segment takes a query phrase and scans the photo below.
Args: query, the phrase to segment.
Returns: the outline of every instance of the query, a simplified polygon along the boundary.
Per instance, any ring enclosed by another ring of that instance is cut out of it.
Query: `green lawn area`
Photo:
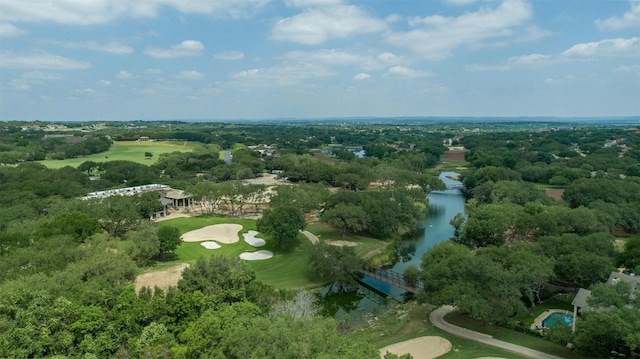
[[[176,251],[177,258],[172,261],[158,263],[153,269],[163,269],[182,262],[193,263],[200,257],[209,257],[215,255],[238,258],[241,253],[255,251],[261,249],[268,250],[274,253],[273,258],[256,261],[247,261],[248,265],[255,271],[258,279],[267,284],[279,288],[295,289],[316,287],[321,284],[309,281],[306,276],[308,254],[311,243],[300,233],[298,243],[294,248],[282,249],[273,241],[266,239],[267,245],[257,248],[251,246],[242,240],[242,234],[256,229],[254,220],[246,219],[238,219],[214,216],[199,216],[197,217],[171,219],[160,223],[170,225],[178,228],[181,234],[210,225],[229,223],[242,225],[243,229],[239,232],[239,241],[232,244],[221,244],[221,248],[213,250],[206,249],[198,242],[183,242]]]
[[[519,359],[526,358],[507,351],[473,341],[454,336],[435,327],[428,321],[428,314],[434,308],[429,305],[418,305],[414,302],[402,305],[402,309],[380,317],[378,322],[372,327],[358,332],[355,336],[361,336],[378,348],[382,348],[388,345],[424,336],[441,336],[452,342],[452,350],[448,353],[437,358],[450,359],[462,359],[488,357],[493,357],[509,359]]]
[[[343,239],[340,231],[324,223],[317,223],[309,224],[306,229],[320,238],[321,241],[330,240],[343,240],[357,243],[358,245],[354,247],[357,257],[366,258],[372,253],[380,250],[390,244],[392,241],[386,241],[374,238],[347,233]]]
[[[467,168],[470,164],[466,161],[450,161],[442,160],[439,164],[438,171],[450,171],[457,172],[461,170],[459,168],[463,167]]]
[[[560,309],[567,310],[571,312],[573,311],[573,307],[571,303],[575,295],[567,294],[559,294],[537,305],[534,310],[533,316],[526,315],[520,316],[514,318],[515,321],[520,321],[524,322],[528,326],[530,326],[538,316],[544,312],[549,309]]]
[[[562,345],[554,343],[537,336],[516,331],[492,325],[487,325],[480,321],[454,312],[445,316],[446,321],[459,326],[493,336],[496,339],[519,345],[565,358],[571,359],[576,358],[588,358],[582,355],[568,349]]]
[[[194,147],[199,144],[196,142],[172,141],[164,142],[159,142],[153,141],[147,142],[124,141],[120,142],[114,142],[108,151],[82,157],[59,160],[43,160],[38,162],[50,168],[60,168],[66,166],[78,167],[81,164],[86,161],[102,162],[120,160],[126,160],[148,165],[155,163],[160,154],[177,151],[186,152],[192,151]],[[145,152],[149,152],[154,155],[151,159],[145,158]]]

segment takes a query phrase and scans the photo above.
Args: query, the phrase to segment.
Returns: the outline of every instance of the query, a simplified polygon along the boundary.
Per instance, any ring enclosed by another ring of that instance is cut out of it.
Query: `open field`
[[[442,171],[458,171],[461,169],[466,168],[469,164],[464,157],[468,150],[464,149],[456,149],[452,150],[448,150],[442,155],[440,163],[438,164],[436,168]]]
[[[148,165],[155,163],[160,154],[177,151],[186,152],[190,152],[199,143],[193,142],[174,141],[168,142],[157,142],[153,141],[147,142],[124,141],[120,142],[114,142],[108,151],[82,157],[59,160],[44,160],[38,162],[50,168],[61,168],[67,166],[77,167],[85,161],[103,162],[107,161],[126,160]],[[154,155],[151,159],[145,158],[145,152],[149,152]]]

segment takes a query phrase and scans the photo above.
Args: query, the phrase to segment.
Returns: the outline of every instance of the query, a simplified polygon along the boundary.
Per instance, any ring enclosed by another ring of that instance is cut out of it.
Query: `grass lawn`
[[[523,316],[519,316],[514,318],[515,321],[521,321],[525,323],[529,327],[539,315],[549,309],[560,309],[567,310],[573,313],[573,307],[571,303],[575,295],[567,294],[559,294],[537,305],[534,310],[533,316],[530,316],[527,314]]]
[[[329,240],[343,240],[358,243],[358,245],[354,247],[357,256],[363,258],[368,258],[371,254],[379,251],[389,245],[392,241],[387,241],[374,238],[347,233],[343,239],[341,233],[341,232],[330,226],[324,223],[319,222],[307,225],[307,230],[319,237],[320,241]]]
[[[571,359],[574,358],[586,358],[585,356],[570,350],[563,346],[533,335],[528,334],[504,328],[491,325],[486,325],[481,321],[473,319],[455,312],[445,315],[445,320],[453,324],[466,328],[493,336],[496,339],[519,345],[565,358]]]
[[[160,154],[177,151],[186,152],[190,152],[199,143],[193,142],[176,141],[162,142],[157,142],[153,141],[147,142],[123,141],[121,142],[114,142],[108,151],[82,157],[59,160],[43,160],[38,162],[50,168],[60,168],[66,166],[78,167],[81,164],[86,161],[102,162],[120,160],[126,160],[148,165],[155,163]],[[145,158],[145,152],[149,152],[154,155],[151,159]]]
[[[309,249],[311,245],[307,238],[300,234],[298,244],[295,248],[282,249],[273,241],[268,240],[265,246],[257,248],[251,246],[242,239],[241,234],[256,229],[254,220],[211,216],[199,216],[197,217],[171,219],[160,223],[177,227],[181,234],[210,225],[221,224],[240,224],[244,228],[239,232],[240,238],[238,242],[231,244],[221,244],[221,248],[213,250],[206,249],[198,242],[183,242],[176,250],[176,259],[172,261],[157,263],[154,269],[163,269],[182,262],[193,263],[200,257],[209,257],[215,255],[220,255],[237,258],[242,252],[251,252],[261,249],[269,250],[274,253],[273,258],[255,261],[246,261],[251,268],[255,271],[258,278],[266,284],[279,288],[295,289],[316,287],[321,284],[308,281],[306,273]]]
[[[465,161],[453,161],[441,160],[437,168],[440,171],[451,171],[456,172],[460,171],[461,167],[465,168],[469,166],[469,162]]]

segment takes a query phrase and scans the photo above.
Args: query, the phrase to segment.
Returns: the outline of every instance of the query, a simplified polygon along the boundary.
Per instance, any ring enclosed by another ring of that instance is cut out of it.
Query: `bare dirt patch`
[[[436,336],[425,336],[393,344],[380,349],[380,354],[382,358],[386,352],[390,352],[399,356],[408,353],[412,355],[414,359],[434,359],[447,353],[451,350],[452,346],[450,341],[442,337]]]
[[[545,189],[545,193],[549,196],[559,201],[562,201],[562,196],[564,192],[564,189],[558,189],[548,188],[550,189]]]
[[[181,277],[183,270],[190,265],[187,263],[182,263],[164,270],[146,272],[137,276],[135,283],[135,289],[138,293],[142,287],[148,287],[152,289],[156,287],[156,286],[166,291],[171,286],[176,286]]]
[[[185,233],[181,237],[184,242],[197,242],[207,240],[214,240],[220,243],[228,244],[234,243],[239,241],[238,233],[242,230],[243,226],[239,224],[218,224],[214,225],[208,226]]]
[[[465,161],[464,155],[468,152],[470,151],[466,149],[453,149],[445,152],[442,157],[444,161],[446,161],[453,162],[451,161],[460,162]]]

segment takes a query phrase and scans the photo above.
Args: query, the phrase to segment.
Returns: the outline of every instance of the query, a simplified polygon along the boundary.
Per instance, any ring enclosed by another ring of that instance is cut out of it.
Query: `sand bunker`
[[[242,225],[236,224],[218,224],[214,225],[208,226],[185,233],[181,237],[184,242],[198,242],[206,240],[214,240],[220,243],[227,244],[235,243],[239,241],[238,233],[243,229]]]
[[[442,337],[436,336],[425,336],[394,344],[388,346],[380,349],[380,354],[382,358],[387,351],[399,356],[408,353],[412,355],[414,359],[431,359],[436,358],[445,354],[451,350],[452,346],[451,342]]]
[[[207,249],[218,249],[222,247],[217,243],[212,241],[205,241],[207,242],[202,242],[201,245]]]
[[[328,240],[324,243],[334,246],[340,246],[340,247],[344,246],[353,247],[358,245],[359,244],[354,242],[342,240],[336,240],[330,241]]]
[[[265,250],[258,250],[260,251],[252,252],[245,252],[239,255],[240,258],[244,260],[261,260],[268,259],[273,257],[273,253],[269,251]]]
[[[243,233],[244,240],[250,245],[254,247],[260,247],[265,245],[266,244],[265,240],[260,238],[256,238],[255,236],[259,234],[257,231],[251,230],[244,234]]]
[[[138,293],[142,287],[148,287],[152,289],[156,286],[166,291],[171,286],[176,286],[178,282],[181,279],[182,271],[190,265],[186,263],[182,263],[164,270],[147,272],[138,276],[135,281],[135,289]]]

